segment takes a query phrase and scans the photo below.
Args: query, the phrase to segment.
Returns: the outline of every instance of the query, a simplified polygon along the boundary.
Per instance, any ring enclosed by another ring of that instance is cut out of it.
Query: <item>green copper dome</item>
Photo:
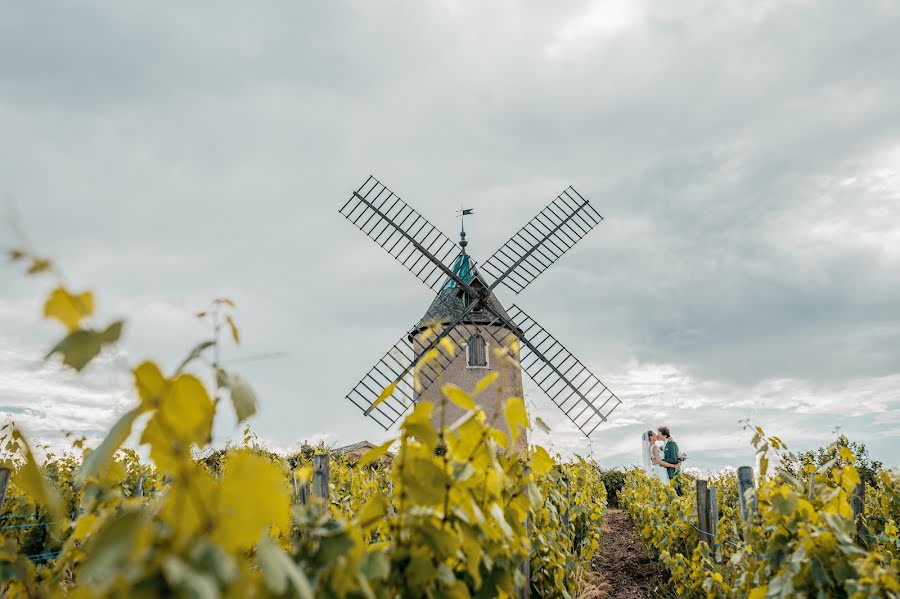
[[[457,257],[451,270],[457,276],[468,284],[470,284],[474,278],[474,274],[470,258],[464,251]],[[459,287],[458,283],[452,278],[448,277],[447,281],[442,289],[455,289]]]

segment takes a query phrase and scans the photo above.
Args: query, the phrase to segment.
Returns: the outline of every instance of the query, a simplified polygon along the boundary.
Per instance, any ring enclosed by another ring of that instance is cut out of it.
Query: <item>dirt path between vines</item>
[[[592,570],[601,575],[607,586],[607,597],[618,599],[638,599],[664,597],[673,597],[674,594],[667,584],[668,577],[649,555],[626,512],[619,509],[608,508],[604,520],[600,550],[592,561]]]

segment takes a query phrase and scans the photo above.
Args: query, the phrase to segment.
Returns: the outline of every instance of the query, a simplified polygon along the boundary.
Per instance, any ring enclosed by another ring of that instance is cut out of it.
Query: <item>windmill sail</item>
[[[497,340],[507,347],[512,338],[519,336],[523,346],[521,362],[522,368],[529,377],[574,424],[585,436],[589,436],[623,402],[551,334],[520,308],[514,304],[509,310],[510,316],[519,329],[518,333],[508,333],[507,338]]]
[[[494,279],[489,286],[477,271],[465,251],[466,244],[464,230],[459,244],[463,249],[450,267],[450,260],[457,251],[456,244],[434,228],[430,223],[371,176],[339,211],[433,290],[444,282],[431,308],[438,308],[435,314],[430,313],[380,359],[346,397],[387,430],[460,355],[469,339],[483,330],[508,349],[515,340],[522,344],[521,368],[587,437],[620,405],[622,401],[553,336],[516,305],[506,312],[491,291],[501,283],[518,293],[583,238],[603,217],[570,186],[496,252],[481,268]],[[433,335],[422,335],[423,328],[432,328]],[[436,323],[424,323],[432,315]]]
[[[510,318],[492,292],[487,294],[481,309],[471,310],[472,297],[461,288],[459,284],[471,285],[473,289],[488,287],[472,260],[464,251],[455,260],[451,271],[460,281],[449,278],[437,294],[423,317],[404,338],[394,344],[346,397],[366,413],[377,413],[376,421],[386,429],[393,424],[412,403],[417,391],[420,396],[434,384],[453,362],[464,354],[469,339],[481,331],[479,325],[491,327],[484,331],[495,337],[493,330]],[[397,383],[394,395],[372,408],[379,398],[382,390],[395,382]],[[427,362],[422,359],[433,350],[434,354]],[[422,361],[418,370],[413,367]]]
[[[419,340],[413,337],[424,326],[420,322],[389,349],[351,390],[345,397],[386,430],[399,420],[406,411],[414,404],[416,395],[423,393],[440,379],[441,374],[456,360],[465,355],[465,347],[468,339],[479,330],[469,323],[430,323],[432,334]],[[394,393],[385,400],[378,402],[384,389],[396,383]],[[427,362],[423,362],[417,370],[415,366],[432,349],[436,350],[434,356]],[[430,343],[436,338],[447,339],[444,343]]]
[[[339,211],[343,215],[429,287],[436,290],[446,277],[439,264],[449,265],[458,250],[457,245],[371,175]]]
[[[492,287],[499,282],[517,294],[524,289],[604,219],[581,195],[570,186],[513,236],[481,266],[482,270],[496,281]]]
[[[401,417],[414,402],[415,395],[411,376],[407,376],[409,366],[415,358],[416,351],[405,334],[373,365],[362,379],[351,390],[345,397],[386,430]],[[396,386],[392,395],[373,408],[384,389],[396,382]]]

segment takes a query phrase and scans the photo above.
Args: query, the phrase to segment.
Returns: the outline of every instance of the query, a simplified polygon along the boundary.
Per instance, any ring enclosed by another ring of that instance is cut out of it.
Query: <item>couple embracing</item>
[[[665,426],[659,426],[656,432],[648,431],[647,435],[650,446],[650,458],[653,475],[657,477],[665,484],[673,486],[678,496],[682,496],[682,488],[680,476],[680,463],[686,457],[680,452],[677,444],[671,436],[669,428]]]

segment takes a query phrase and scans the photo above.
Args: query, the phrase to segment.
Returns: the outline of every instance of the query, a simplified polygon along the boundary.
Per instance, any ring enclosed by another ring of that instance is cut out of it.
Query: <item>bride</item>
[[[669,485],[669,479],[665,468],[655,464],[662,458],[662,450],[664,443],[663,437],[652,431],[647,431],[643,436],[643,466],[649,476],[659,479],[664,485]]]

